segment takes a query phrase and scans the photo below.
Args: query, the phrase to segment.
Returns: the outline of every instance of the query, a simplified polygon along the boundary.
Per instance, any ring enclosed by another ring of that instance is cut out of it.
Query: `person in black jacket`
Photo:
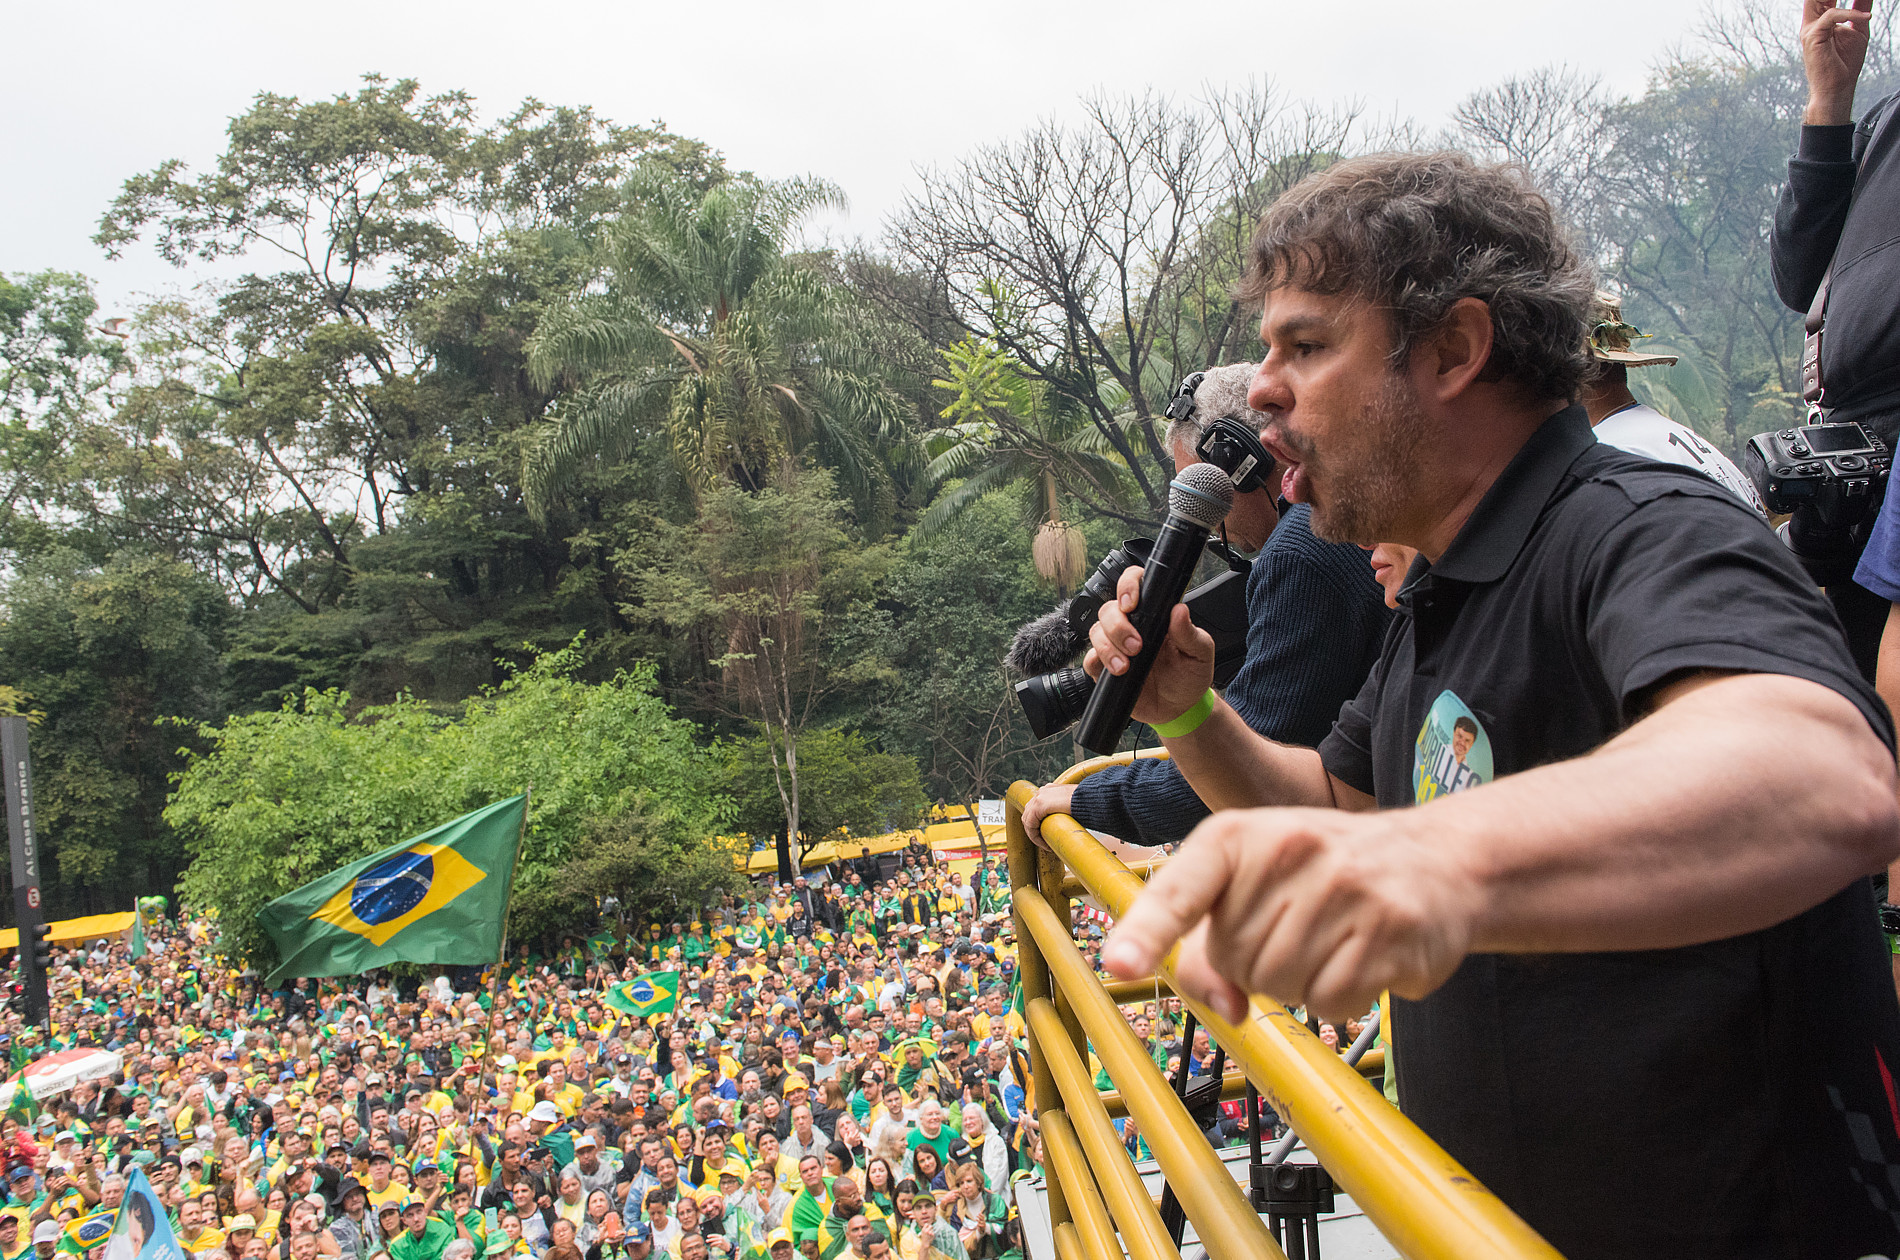
[[[1860,423],[1891,445],[1900,434],[1900,249],[1891,248],[1900,237],[1900,125],[1895,125],[1895,94],[1876,100],[1855,123],[1852,104],[1868,46],[1871,0],[1856,0],[1851,8],[1836,8],[1827,0],[1804,0],[1800,40],[1810,92],[1797,149],[1779,200],[1770,241],[1773,276],[1779,296],[1790,308],[1823,318],[1819,358],[1822,412],[1827,421]],[[1900,600],[1900,548],[1893,544],[1900,505],[1890,494],[1853,582],[1833,584],[1827,592],[1844,625],[1857,664],[1869,678],[1891,604]],[[1884,551],[1895,551],[1894,562],[1882,564]]]
[[[1250,727],[1271,739],[1312,747],[1326,736],[1341,706],[1357,693],[1377,657],[1391,616],[1362,549],[1350,543],[1326,543],[1313,535],[1307,505],[1290,505],[1283,515],[1276,507],[1278,468],[1269,471],[1262,487],[1237,496],[1225,524],[1230,541],[1240,550],[1260,549],[1247,583],[1248,632],[1246,661],[1223,694]],[[1034,836],[1043,817],[1053,812],[1069,813],[1085,826],[1136,844],[1155,846],[1180,840],[1210,812],[1171,761],[1144,760],[1095,773],[1078,785],[1044,785],[1025,812],[1024,824]],[[1257,365],[1244,363],[1210,369],[1193,392],[1193,409],[1170,424],[1166,439],[1178,469],[1198,460],[1193,452],[1206,426],[1219,416],[1233,416],[1258,429],[1267,419],[1246,406],[1246,390]]]
[[[1900,126],[1882,126],[1893,114],[1897,93],[1875,100],[1855,123],[1853,99],[1869,41],[1870,0],[1856,0],[1853,8],[1836,8],[1824,0],[1806,0],[1800,38],[1810,93],[1797,150],[1777,207],[1771,239],[1771,260],[1777,293],[1791,309],[1808,312],[1831,266],[1821,361],[1824,407],[1830,420],[1865,422],[1891,443],[1900,422],[1900,256],[1889,248],[1900,236]]]
[[[1788,306],[1822,316],[1819,404],[1826,420],[1859,422],[1892,446],[1900,432],[1900,247],[1900,140],[1900,93],[1878,99],[1854,122],[1853,100],[1869,43],[1870,0],[1856,0],[1853,8],[1835,8],[1826,0],[1805,0],[1800,39],[1810,91],[1798,147],[1780,198],[1770,241],[1776,290]],[[1854,573],[1854,581],[1829,587],[1828,595],[1842,619],[1857,666],[1872,678],[1890,709],[1900,705],[1900,503],[1890,487]],[[1900,864],[1888,872],[1889,903]],[[1890,965],[1900,990],[1900,953]]]

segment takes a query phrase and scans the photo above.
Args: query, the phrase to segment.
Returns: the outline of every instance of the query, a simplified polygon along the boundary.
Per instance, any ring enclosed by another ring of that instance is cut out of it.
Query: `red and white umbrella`
[[[69,1090],[79,1083],[105,1078],[120,1070],[123,1058],[118,1052],[95,1048],[76,1048],[42,1057],[24,1068],[18,1077],[36,1100],[41,1099]]]

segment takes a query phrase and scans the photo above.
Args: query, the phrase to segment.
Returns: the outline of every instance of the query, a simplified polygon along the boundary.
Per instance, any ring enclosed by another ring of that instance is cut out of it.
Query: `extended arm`
[[[1804,0],[1800,39],[1809,93],[1799,145],[1778,203],[1770,244],[1771,269],[1778,295],[1789,308],[1805,312],[1811,304],[1842,232],[1856,175],[1852,112],[1855,89],[1868,46],[1871,0],[1857,0],[1848,8],[1839,8],[1829,0]]]
[[[1213,810],[1250,806],[1271,805],[1369,809],[1372,799],[1327,775],[1315,750],[1276,743],[1254,732],[1225,701],[1217,700],[1209,717],[1193,733],[1163,738],[1173,760],[1204,803]],[[1173,721],[1198,703],[1213,679],[1214,647],[1212,638],[1193,624],[1185,605],[1175,606],[1165,639],[1134,710],[1134,717],[1153,726]],[[1137,603],[1141,570],[1131,566],[1118,582],[1118,606],[1106,603],[1090,633],[1091,647],[1083,663],[1092,675],[1099,676],[1104,660],[1112,673],[1126,672],[1128,659],[1140,650],[1140,639],[1126,615]]]
[[[1231,1019],[1244,1014],[1246,992],[1266,993],[1334,1015],[1362,1009],[1383,989],[1420,998],[1448,978],[1468,952],[1553,952],[1664,948],[1738,935],[1788,919],[1900,854],[1893,760],[1852,703],[1818,684],[1776,674],[1689,677],[1661,689],[1652,714],[1588,756],[1534,769],[1412,809],[1351,816],[1335,812],[1260,810],[1220,814],[1201,826],[1120,922],[1103,953],[1108,969],[1127,978],[1147,974],[1178,937],[1188,936],[1178,966],[1179,982]]]

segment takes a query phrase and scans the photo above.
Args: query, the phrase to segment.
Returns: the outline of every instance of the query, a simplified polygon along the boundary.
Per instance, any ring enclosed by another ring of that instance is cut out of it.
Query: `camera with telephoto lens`
[[[1215,686],[1224,688],[1244,662],[1247,626],[1245,587],[1252,564],[1215,542],[1230,569],[1192,590],[1183,599],[1196,626],[1211,634],[1216,644]],[[1154,543],[1151,539],[1131,539],[1106,557],[1066,608],[1060,624],[1051,628],[1054,643],[1041,649],[1066,660],[1083,651],[1102,604],[1113,598],[1120,576],[1129,566],[1143,563]],[[1012,688],[1037,740],[1045,739],[1071,726],[1085,710],[1096,683],[1080,666],[1068,666],[1023,679]]]
[[[1791,514],[1778,532],[1812,578],[1822,586],[1849,581],[1856,561],[1884,497],[1891,468],[1891,452],[1885,443],[1856,423],[1815,423],[1755,435],[1743,450],[1743,465],[1771,514]]]
[[[1010,652],[1009,664],[1028,676],[1013,689],[1037,739],[1044,739],[1074,724],[1085,710],[1096,683],[1080,667],[1048,668],[1056,661],[1072,659],[1088,646],[1088,634],[1103,604],[1114,597],[1121,574],[1132,564],[1145,564],[1154,540],[1130,539],[1104,559],[1065,609],[1022,628]],[[1184,595],[1194,624],[1211,635],[1216,643],[1215,687],[1226,687],[1244,661],[1247,624],[1245,585],[1252,565],[1217,538],[1207,546],[1226,561],[1230,569]],[[1237,495],[1269,487],[1276,464],[1253,430],[1237,418],[1222,415],[1207,422],[1195,447],[1199,459],[1220,468],[1234,481]],[[1195,372],[1183,379],[1164,412],[1171,423],[1193,412],[1195,391],[1207,373]]]

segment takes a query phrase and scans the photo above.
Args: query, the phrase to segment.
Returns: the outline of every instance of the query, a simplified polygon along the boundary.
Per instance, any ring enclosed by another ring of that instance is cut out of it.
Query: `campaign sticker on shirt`
[[[1487,733],[1471,709],[1450,689],[1441,692],[1428,711],[1417,738],[1413,779],[1415,803],[1423,803],[1436,797],[1480,785],[1494,777],[1492,755]]]

